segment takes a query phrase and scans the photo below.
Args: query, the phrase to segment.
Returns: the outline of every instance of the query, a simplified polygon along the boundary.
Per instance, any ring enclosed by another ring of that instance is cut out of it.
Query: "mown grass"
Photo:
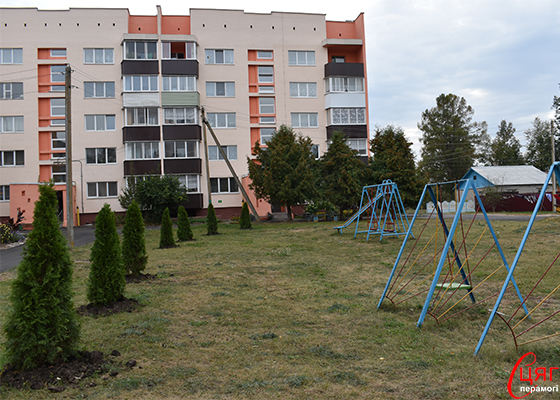
[[[121,360],[136,359],[137,367],[113,377],[100,376],[89,379],[80,387],[55,395],[47,391],[0,389],[0,397],[19,399],[74,398],[103,399],[264,399],[352,399],[475,399],[508,398],[507,383],[512,367],[525,349],[515,350],[511,336],[503,323],[496,320],[479,357],[473,357],[473,351],[487,320],[489,304],[440,325],[428,318],[421,329],[415,327],[420,311],[414,302],[395,308],[387,307],[377,310],[377,305],[401,244],[401,239],[355,238],[349,230],[340,235],[332,229],[336,223],[294,223],[257,224],[252,231],[240,230],[238,225],[220,224],[218,236],[206,236],[206,225],[193,225],[196,241],[184,243],[173,249],[158,250],[159,231],[146,231],[149,262],[146,272],[157,275],[156,280],[127,284],[126,296],[137,299],[143,306],[137,312],[101,317],[79,317],[82,327],[81,348],[109,353],[115,349],[122,353]],[[525,291],[538,272],[548,265],[560,246],[560,218],[538,221],[522,260],[528,260],[515,277]],[[76,307],[87,303],[85,296],[91,244],[71,251],[75,263],[74,286]],[[508,260],[512,260],[527,224],[521,222],[495,221],[494,226]],[[560,365],[560,346],[557,339],[532,345],[541,367]],[[7,309],[11,271],[4,275],[0,287],[0,309]],[[544,285],[541,295],[558,284],[559,274],[554,272]],[[493,282],[497,288],[503,283],[497,277]]]

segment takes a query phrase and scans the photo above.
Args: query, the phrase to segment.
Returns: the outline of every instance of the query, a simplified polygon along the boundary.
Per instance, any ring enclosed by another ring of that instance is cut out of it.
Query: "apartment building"
[[[72,9],[61,11],[45,11],[29,8],[0,8],[0,218],[15,217],[18,207],[26,211],[26,222],[31,222],[38,182],[53,180],[59,197],[61,215],[66,215],[65,114],[65,70],[68,64],[71,69],[72,172],[75,223],[90,223],[105,202],[114,210],[123,211],[117,200],[129,177],[142,180],[145,175],[174,174],[188,188],[189,198],[185,205],[191,215],[205,215],[210,193],[218,215],[225,219],[241,212],[242,195],[214,140],[204,132],[201,116],[203,111],[243,186],[248,189],[247,162],[256,141],[264,146],[281,124],[288,125],[312,139],[317,158],[325,152],[333,132],[341,130],[347,135],[349,144],[365,158],[368,154],[368,119],[364,19],[362,13],[353,21],[339,22],[325,21],[325,15],[277,12],[258,14],[235,10],[190,9],[187,16],[164,16],[159,6],[155,16],[134,16],[126,9]],[[251,196],[259,214],[266,215],[272,206]]]

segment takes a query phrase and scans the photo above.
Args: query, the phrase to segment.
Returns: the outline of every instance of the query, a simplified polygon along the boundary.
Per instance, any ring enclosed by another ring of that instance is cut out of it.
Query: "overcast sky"
[[[248,12],[268,13],[272,11],[301,12],[326,14],[328,20],[354,20],[361,12],[365,12],[368,67],[370,119],[372,127],[391,123],[403,127],[408,137],[414,144],[414,151],[419,152],[417,124],[424,110],[434,107],[436,97],[443,93],[452,93],[465,98],[475,111],[474,121],[487,121],[490,135],[494,136],[501,120],[512,122],[520,139],[524,144],[524,132],[535,118],[550,119],[553,95],[560,95],[560,2],[556,0],[384,0],[348,1],[344,3],[310,0],[285,0],[272,3],[250,0],[207,0],[199,2],[187,2],[175,0],[158,0],[151,2],[144,0],[0,0],[1,7],[36,7],[40,9],[67,9],[71,7],[109,7],[128,8],[133,15],[155,15],[157,4],[161,5],[163,13],[169,15],[188,15],[190,8],[242,9]]]

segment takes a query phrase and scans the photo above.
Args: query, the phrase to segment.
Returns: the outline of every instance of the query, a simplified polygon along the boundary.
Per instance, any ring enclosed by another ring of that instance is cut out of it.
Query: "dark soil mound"
[[[153,280],[157,279],[157,275],[149,274],[142,274],[135,276],[129,275],[125,275],[126,283],[136,283]]]
[[[132,312],[136,310],[140,305],[138,301],[134,299],[123,298],[122,300],[113,302],[103,306],[99,305],[95,305],[91,303],[87,305],[81,306],[77,310],[80,315],[93,316],[105,316],[117,313],[126,312]]]

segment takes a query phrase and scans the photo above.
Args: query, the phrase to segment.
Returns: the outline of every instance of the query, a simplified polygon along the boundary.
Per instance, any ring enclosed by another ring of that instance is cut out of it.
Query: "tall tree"
[[[369,168],[371,179],[371,184],[379,184],[388,179],[396,183],[404,203],[410,205],[416,204],[422,183],[418,179],[414,157],[412,149],[412,143],[407,140],[403,129],[398,126],[388,125],[384,128],[376,127],[375,135],[370,142],[370,146],[372,157],[369,163]]]
[[[421,152],[422,159],[419,166],[432,182],[459,180],[472,167],[476,154],[476,144],[480,135],[479,124],[472,122],[474,111],[464,98],[451,94],[441,94],[436,100],[436,107],[425,110],[422,114],[422,120],[417,126],[423,133],[420,140],[423,146]]]
[[[534,166],[542,171],[548,171],[552,163],[551,122],[549,121],[543,121],[538,117],[536,117],[532,124],[532,127],[525,131],[525,134],[527,142],[527,151],[525,157],[527,163]],[[556,160],[560,160],[560,148],[559,150],[560,141],[556,139],[556,153],[555,151]]]
[[[29,235],[23,252],[24,256],[17,269],[17,278],[12,282],[11,300],[12,308],[8,310],[4,326],[5,338],[5,360],[17,368],[29,369],[58,360],[64,360],[76,352],[76,347],[79,337],[79,328],[72,300],[72,264],[65,239],[59,228],[59,222],[57,216],[57,197],[52,185],[39,185],[40,199],[35,203],[33,229]]]
[[[313,199],[316,195],[314,182],[315,166],[315,160],[311,151],[312,143],[311,139],[295,133],[292,128],[282,125],[267,143],[267,147],[261,147],[257,141],[253,152],[255,159],[248,159],[249,176],[251,180],[250,188],[254,191],[257,198],[265,199],[272,204],[280,204],[286,207],[290,220],[292,206]]]
[[[146,251],[145,238],[145,230],[144,223],[138,203],[133,200],[126,213],[124,226],[122,230],[123,235],[122,250],[123,260],[126,272],[132,276],[139,276],[145,268],[147,264],[148,256]]]
[[[218,222],[213,204],[211,203],[210,203],[207,210],[207,235],[215,235],[219,234],[218,229]]]
[[[160,230],[160,239],[159,248],[163,249],[164,248],[171,248],[176,246],[174,238],[173,229],[173,224],[170,215],[169,208],[165,208],[162,218]]]
[[[498,166],[513,165],[524,165],[524,160],[521,151],[521,145],[515,134],[515,129],[512,124],[502,120],[499,126],[499,129],[490,147],[490,158],[489,156],[490,165]]]
[[[359,206],[362,189],[364,185],[365,167],[364,163],[359,159],[358,152],[350,148],[343,133],[338,131],[333,134],[329,148],[323,155],[319,163],[318,187],[324,200],[333,204],[338,211],[341,218],[344,210],[354,209]]]

